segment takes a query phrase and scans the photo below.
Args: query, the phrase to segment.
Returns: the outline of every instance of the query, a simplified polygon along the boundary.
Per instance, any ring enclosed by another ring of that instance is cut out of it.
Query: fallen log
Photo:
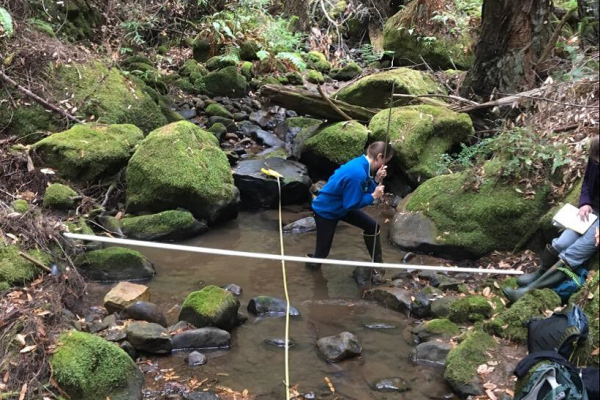
[[[339,100],[329,99],[331,101],[326,101],[320,94],[301,89],[277,85],[266,85],[261,88],[260,95],[268,99],[273,103],[288,109],[294,110],[300,114],[304,114],[335,121],[341,121],[345,120],[340,111],[355,120],[367,122],[380,110],[352,105]],[[332,103],[337,109],[332,107]]]

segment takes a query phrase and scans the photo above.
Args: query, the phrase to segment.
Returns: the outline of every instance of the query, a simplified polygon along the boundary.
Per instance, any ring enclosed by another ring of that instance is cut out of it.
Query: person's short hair
[[[599,139],[599,135],[596,135],[591,138],[589,142],[590,154],[590,158],[596,162],[597,164],[600,160]]]
[[[374,159],[380,154],[387,160],[391,159],[395,153],[395,151],[391,145],[382,141],[377,141],[368,146],[367,151],[368,156]]]

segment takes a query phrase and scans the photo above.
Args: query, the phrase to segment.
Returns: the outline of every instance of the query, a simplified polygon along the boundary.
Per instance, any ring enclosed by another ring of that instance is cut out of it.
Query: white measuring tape
[[[154,242],[80,234],[64,233],[65,237],[78,240],[91,241],[131,246],[190,252],[217,255],[271,260],[304,263],[308,262],[315,263],[345,266],[376,268],[382,268],[406,270],[418,270],[448,272],[457,272],[477,274],[520,275],[524,272],[512,269],[507,270],[501,269],[488,269],[453,267],[433,266],[393,263],[375,263],[368,261],[356,261],[329,259],[312,258],[297,256],[286,256],[271,254],[239,251],[219,249]]]

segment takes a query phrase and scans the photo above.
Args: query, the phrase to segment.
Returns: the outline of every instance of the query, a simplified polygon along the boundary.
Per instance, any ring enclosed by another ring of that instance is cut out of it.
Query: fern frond
[[[281,52],[277,54],[276,58],[289,61],[293,64],[296,69],[301,72],[305,70],[307,66],[305,62],[299,54],[290,52]]]
[[[12,18],[10,14],[5,8],[1,7],[0,8],[0,25],[3,29],[7,36],[7,37],[11,37],[14,32],[13,27]]]
[[[572,271],[568,268],[564,267],[558,267],[557,269],[562,272],[564,273],[575,282],[578,286],[578,287],[582,287],[579,276]]]

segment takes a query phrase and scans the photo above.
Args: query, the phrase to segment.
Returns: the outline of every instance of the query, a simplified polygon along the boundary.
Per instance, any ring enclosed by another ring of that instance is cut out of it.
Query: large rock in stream
[[[144,136],[142,131],[134,125],[109,125],[88,124],[84,125],[77,125],[66,131],[54,134],[34,144],[32,148],[41,159],[43,164],[57,170],[62,177],[73,180],[90,181],[115,173],[127,164],[137,143],[142,140]]]
[[[109,281],[138,280],[149,279],[155,275],[155,271],[153,266],[139,251],[121,247],[109,247],[109,248],[87,252],[76,258],[75,263],[81,273],[89,279],[95,281]]]
[[[384,110],[375,115],[369,125],[372,139],[383,141],[388,137],[395,151],[394,160],[408,176],[415,186],[438,174],[440,160],[442,155],[447,152],[454,146],[466,140],[473,132],[473,124],[469,115],[462,113],[457,113],[445,107],[428,105],[395,107],[391,110]],[[388,136],[388,119],[390,124]]]
[[[317,347],[323,356],[330,362],[337,362],[360,355],[362,353],[362,349],[356,337],[351,333],[347,332],[343,332],[336,336],[324,337],[318,340]]]
[[[162,240],[180,240],[189,238],[206,232],[208,228],[205,222],[196,220],[190,212],[178,210],[170,210],[155,214],[121,218],[121,228],[124,235],[132,239],[153,241]]]
[[[229,292],[216,286],[211,286],[206,287],[199,291],[193,292],[188,295],[182,306],[179,317],[179,321],[186,321],[198,328],[209,327],[216,327],[227,330],[233,329],[236,324],[238,311],[240,304],[238,300]]]
[[[136,350],[156,354],[166,354],[170,353],[173,347],[172,339],[168,334],[166,329],[162,326],[157,324],[143,321],[137,321],[129,324],[126,329],[127,340],[131,343]]]
[[[158,305],[145,301],[137,301],[129,305],[121,312],[121,317],[125,319],[130,319],[149,322],[158,324],[164,327],[167,327],[167,321],[164,313]]]
[[[250,300],[247,307],[248,311],[257,316],[285,316],[287,308],[286,301],[278,298],[267,296],[259,296]],[[300,312],[294,307],[290,306],[289,316],[299,316]]]
[[[367,292],[368,296],[376,301],[383,306],[390,309],[407,314],[410,312],[412,302],[410,293],[405,289],[394,287],[377,287]]]
[[[80,332],[70,331],[59,335],[57,349],[51,357],[51,363],[53,370],[53,377],[59,387],[73,399],[84,400],[104,400],[108,398],[115,400],[142,400],[142,388],[144,381],[143,375],[129,355],[115,345],[97,336]]]
[[[307,167],[297,162],[275,157],[264,160],[249,160],[239,162],[233,171],[234,182],[240,192],[243,205],[251,207],[276,207],[279,201],[278,187],[277,180],[264,174],[261,169],[272,169],[282,175],[281,184],[281,200],[283,205],[298,204],[306,203],[310,197],[310,187],[312,183],[309,177]]]
[[[333,95],[337,99],[352,104],[372,108],[385,108],[389,107],[392,88],[394,85],[394,94],[423,95],[430,94],[442,94],[442,90],[427,73],[407,68],[399,68],[388,71],[381,72],[366,76],[346,86]],[[397,99],[393,104],[397,106],[407,104],[410,99]]]
[[[152,132],[142,141],[129,163],[126,171],[127,187],[127,211],[132,212],[159,212],[180,207],[190,211],[197,219],[205,219],[210,223],[222,219],[235,218],[238,212],[239,192],[233,184],[233,179],[227,157],[220,148],[218,140],[211,134],[186,121],[182,121],[167,125]]]
[[[202,349],[229,348],[230,344],[230,333],[224,330],[212,327],[189,330],[176,334],[173,338],[173,349],[176,350]]]

